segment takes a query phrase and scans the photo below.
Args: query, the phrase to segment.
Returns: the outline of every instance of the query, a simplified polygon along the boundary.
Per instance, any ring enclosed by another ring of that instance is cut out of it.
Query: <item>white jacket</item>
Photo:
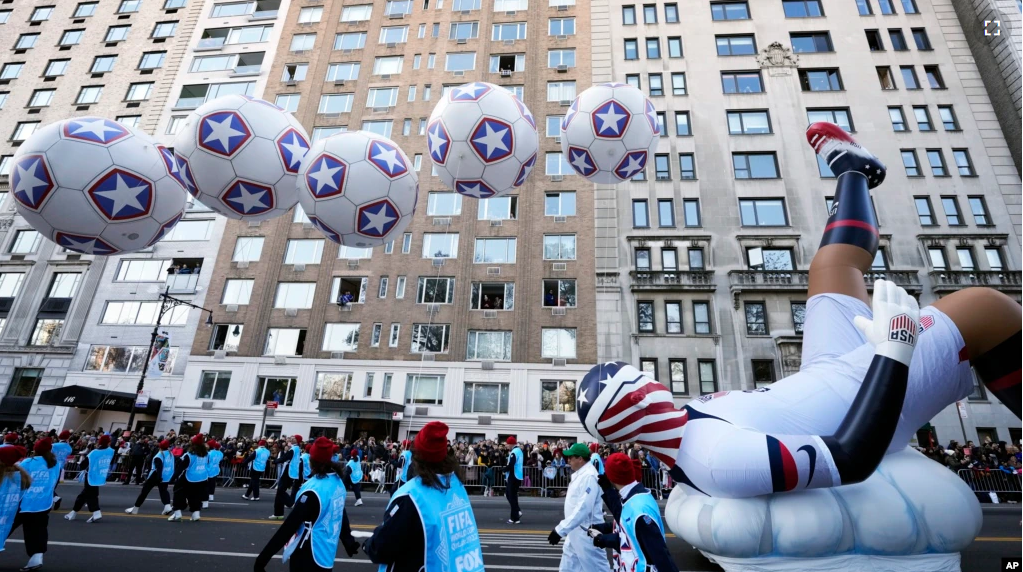
[[[564,537],[574,530],[580,527],[589,528],[591,525],[604,522],[602,503],[597,471],[592,464],[588,463],[579,470],[572,474],[565,501],[564,509],[565,517],[555,528],[559,535]]]

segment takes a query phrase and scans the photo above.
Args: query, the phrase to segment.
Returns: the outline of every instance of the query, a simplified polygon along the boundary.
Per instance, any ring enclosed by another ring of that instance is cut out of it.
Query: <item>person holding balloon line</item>
[[[99,487],[105,486],[114,452],[110,447],[111,438],[107,433],[97,439],[97,447],[86,456],[80,467],[79,480],[83,482],[83,489],[77,497],[72,510],[65,515],[64,520],[74,521],[78,511],[87,506],[93,515],[85,522],[90,523],[98,522],[102,517],[99,502]]]

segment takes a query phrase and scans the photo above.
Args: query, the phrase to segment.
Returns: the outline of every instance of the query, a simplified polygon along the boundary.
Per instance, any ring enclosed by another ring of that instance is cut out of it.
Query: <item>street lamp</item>
[[[133,432],[133,425],[136,412],[136,405],[138,400],[138,396],[143,390],[145,381],[149,366],[149,361],[158,335],[162,319],[167,312],[178,306],[186,306],[191,308],[198,309],[208,314],[205,324],[210,328],[213,324],[213,316],[212,311],[201,306],[182,300],[173,297],[169,295],[170,284],[168,284],[164,292],[160,294],[161,304],[151,338],[147,355],[147,361],[143,366],[141,376],[137,386],[135,399],[133,399],[127,426],[129,432]]]

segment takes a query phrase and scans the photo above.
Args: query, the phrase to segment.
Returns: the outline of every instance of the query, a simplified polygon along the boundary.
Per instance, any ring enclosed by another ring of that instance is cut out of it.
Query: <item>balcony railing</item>
[[[167,276],[167,285],[171,294],[188,294],[195,293],[199,279],[199,275],[195,274],[173,274]]]
[[[875,281],[881,279],[890,281],[910,292],[918,292],[923,289],[916,270],[871,270],[864,275],[864,279],[868,290],[872,288]]]
[[[746,289],[796,291],[808,289],[808,271],[798,270],[778,271],[770,270],[733,270],[728,273],[730,288],[735,289]]]
[[[981,286],[994,288],[1005,291],[1019,292],[1021,288],[1021,271],[994,271],[936,270],[929,273],[932,284],[932,289],[936,292],[947,292],[975,286]]]
[[[630,272],[633,290],[655,290],[659,289],[676,290],[694,290],[707,291],[715,289],[714,272],[705,270],[666,271],[635,270]]]

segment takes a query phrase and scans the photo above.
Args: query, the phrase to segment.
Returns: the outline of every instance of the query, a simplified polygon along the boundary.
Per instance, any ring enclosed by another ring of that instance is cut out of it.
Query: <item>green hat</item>
[[[563,451],[563,457],[571,457],[590,458],[591,453],[586,444],[579,442],[577,442],[567,449]]]

